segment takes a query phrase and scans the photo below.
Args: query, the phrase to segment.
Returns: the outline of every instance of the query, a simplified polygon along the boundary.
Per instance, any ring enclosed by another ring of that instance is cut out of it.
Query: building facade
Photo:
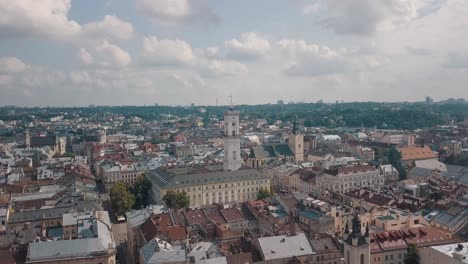
[[[352,232],[348,235],[349,231],[346,227],[346,239],[344,240],[344,244],[345,264],[366,264],[370,263],[370,240],[367,226],[364,236],[361,231],[361,223],[357,214],[355,214],[352,223]]]
[[[223,171],[221,166],[207,166],[205,167],[192,167],[169,169],[159,169],[148,172],[146,176],[151,184],[150,194],[155,203],[161,203],[164,196],[167,191],[172,190],[178,192],[185,192],[190,199],[190,206],[198,206],[209,205],[215,203],[225,203],[242,202],[253,199],[256,199],[260,188],[270,190],[270,178],[255,170],[246,168],[234,171]]]
[[[324,174],[317,177],[317,187],[320,192],[330,191],[342,194],[355,189],[365,187],[370,187],[372,188],[384,186],[384,177],[380,174],[379,170],[372,166],[368,165],[350,165],[348,166],[342,166],[328,170]]]
[[[240,111],[235,111],[233,107],[231,107],[230,110],[226,111],[224,115],[224,160],[223,167],[224,171],[235,171],[241,168],[240,146],[239,121]]]

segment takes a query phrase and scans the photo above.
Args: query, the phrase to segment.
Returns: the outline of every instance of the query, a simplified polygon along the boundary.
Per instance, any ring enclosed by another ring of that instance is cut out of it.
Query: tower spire
[[[230,108],[231,110],[234,109],[233,99],[232,92],[229,97],[230,99]]]
[[[292,133],[295,135],[296,135],[298,131],[297,130],[297,115],[296,115],[294,120],[293,125]]]

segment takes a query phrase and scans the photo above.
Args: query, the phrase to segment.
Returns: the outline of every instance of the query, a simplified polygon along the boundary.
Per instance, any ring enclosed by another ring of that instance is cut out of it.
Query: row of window
[[[201,186],[197,187],[196,187],[177,189],[177,191],[178,193],[180,189],[181,192],[186,192],[195,191],[198,189],[199,191],[203,190]],[[263,184],[264,182],[262,179],[261,181],[255,181],[255,184],[254,181],[248,182],[242,182],[242,186],[247,186],[257,184]],[[224,188],[234,187],[235,185],[235,183],[231,183],[230,186],[228,184],[224,184]],[[217,189],[219,189],[223,188],[223,185],[219,184]],[[210,189],[209,186],[205,186],[204,189],[206,190]],[[237,186],[241,186],[241,183],[239,182],[238,181]],[[211,189],[215,189],[215,186],[213,185],[212,184]],[[265,180],[265,184],[266,182]],[[258,190],[258,187],[257,188]]]

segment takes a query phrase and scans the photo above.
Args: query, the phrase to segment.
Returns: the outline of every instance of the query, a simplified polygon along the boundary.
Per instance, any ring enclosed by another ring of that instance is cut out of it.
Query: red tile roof
[[[428,146],[420,147],[414,146],[410,146],[412,147],[405,147],[399,148],[400,154],[401,152],[402,160],[405,161],[415,160],[430,159],[437,158],[437,154],[434,153]]]
[[[239,210],[232,208],[227,208],[229,209],[224,209],[220,211],[220,212],[224,218],[227,222],[232,222],[241,221],[245,220],[244,216],[241,214]]]
[[[372,253],[379,253],[379,248],[384,251],[389,251],[403,249],[407,248],[409,244],[414,244],[418,247],[423,247],[446,244],[449,243],[456,243],[456,240],[454,239],[448,234],[437,228],[428,226],[428,227],[405,228],[400,230],[380,232],[371,234],[371,249]]]
[[[203,211],[204,210],[198,209],[197,210],[193,210],[187,211],[184,212],[185,217],[188,224],[188,225],[192,225],[196,224],[205,225],[209,222],[208,218],[206,217]]]

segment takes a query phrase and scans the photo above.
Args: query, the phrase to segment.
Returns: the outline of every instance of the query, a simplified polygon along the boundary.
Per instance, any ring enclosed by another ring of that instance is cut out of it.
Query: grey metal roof
[[[56,138],[55,136],[51,136],[39,137],[32,136],[30,139],[30,143],[31,147],[44,146],[55,146],[56,144]]]
[[[54,219],[61,218],[63,214],[67,213],[73,210],[78,211],[95,209],[96,210],[102,210],[102,207],[99,205],[89,201],[79,201],[75,204],[71,204],[61,207],[52,208],[17,212],[11,213],[9,218],[8,223],[18,223],[27,222],[40,221],[43,219]]]
[[[52,260],[75,257],[76,258],[108,254],[114,252],[115,252],[115,243],[110,228],[110,226],[98,219],[94,219],[93,222],[93,232],[96,236],[88,234],[88,238],[69,240],[62,240],[42,242],[30,243],[28,250],[28,259],[31,261]]]
[[[463,183],[468,184],[468,167],[464,166],[448,165],[446,165],[447,169],[447,172],[443,172],[441,173],[443,177],[449,178],[455,181]]]
[[[161,249],[158,243],[157,239],[153,239],[145,245],[140,249],[140,255],[142,256],[144,264],[157,264],[177,262],[177,263],[181,262],[186,261],[186,251],[179,246],[171,247],[170,251]]]
[[[461,221],[465,221],[465,218],[468,217],[468,208],[464,208],[460,206],[455,206],[446,211],[442,211],[432,218],[432,221],[435,222],[448,226],[455,226]]]
[[[291,257],[298,256],[310,255],[314,253],[314,252],[309,242],[304,233],[301,233],[294,236],[287,236],[285,235],[269,237],[258,238],[260,249],[265,260],[269,260],[289,258]]]
[[[99,252],[103,254],[107,254],[108,247],[102,244],[100,238],[91,238],[89,239],[85,239],[63,240],[43,242],[33,243],[29,243],[28,253],[28,257],[30,261],[34,261],[54,259],[68,258],[73,257],[82,257],[94,255]]]

